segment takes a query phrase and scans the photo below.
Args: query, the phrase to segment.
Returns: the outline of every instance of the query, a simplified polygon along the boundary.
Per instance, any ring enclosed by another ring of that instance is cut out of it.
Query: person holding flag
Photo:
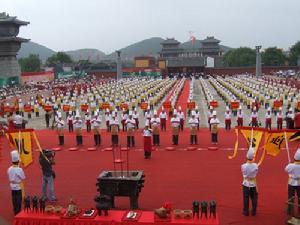
[[[7,172],[8,174],[8,179],[9,179],[12,196],[12,200],[13,206],[14,215],[16,215],[21,211],[22,199],[22,183],[25,178],[26,178],[23,170],[19,165],[20,158],[19,154],[17,150],[13,150],[11,153],[12,166],[10,166]]]
[[[290,163],[285,167],[285,171],[287,172],[289,177],[288,182],[288,206],[287,211],[288,215],[293,215],[293,208],[295,193],[297,193],[297,198],[298,200],[296,204],[298,205],[298,212],[300,212],[300,148],[298,148],[294,156],[294,163]]]
[[[256,178],[258,171],[258,165],[255,163],[253,161],[255,155],[254,148],[250,147],[248,151],[246,156],[247,158],[247,162],[243,164],[242,163],[241,170],[243,177],[242,188],[243,186],[243,215],[245,216],[249,216],[249,198],[251,199],[252,203],[252,211],[251,215],[254,216],[256,215],[258,194],[256,187]]]

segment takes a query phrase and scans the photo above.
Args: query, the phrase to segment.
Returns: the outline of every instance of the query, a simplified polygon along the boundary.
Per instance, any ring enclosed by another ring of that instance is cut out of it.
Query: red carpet
[[[149,210],[160,207],[166,201],[172,202],[175,208],[186,209],[191,208],[193,200],[209,200],[213,199],[217,201],[221,224],[242,224],[251,225],[256,224],[269,225],[281,225],[285,223],[285,203],[287,196],[287,176],[284,171],[287,159],[285,150],[276,158],[267,156],[260,169],[258,177],[259,193],[258,213],[256,217],[245,217],[241,215],[242,208],[241,177],[240,166],[245,160],[245,151],[239,151],[236,159],[228,160],[227,155],[232,152],[225,149],[232,148],[235,140],[234,131],[227,132],[221,129],[219,146],[224,150],[212,151],[206,150],[210,143],[210,135],[207,129],[201,129],[199,133],[199,151],[183,151],[188,145],[190,131],[186,130],[180,134],[180,146],[174,151],[163,151],[164,147],[170,146],[171,141],[170,132],[166,132],[161,135],[161,148],[153,153],[152,159],[146,161],[143,157],[143,152],[137,150],[142,149],[142,139],[138,132],[136,137],[137,141],[136,150],[130,151],[130,169],[140,169],[145,171],[146,177],[145,186],[140,195],[139,204],[142,209]],[[57,152],[55,169],[57,176],[55,183],[55,187],[59,203],[65,206],[71,196],[76,199],[80,207],[94,207],[93,197],[97,194],[95,183],[97,175],[103,170],[113,168],[112,161],[112,153],[108,151],[87,151],[87,147],[93,147],[93,139],[92,134],[85,134],[84,147],[77,152],[64,150]],[[0,141],[3,145],[0,162],[0,216],[11,222],[13,218],[11,206],[11,200],[9,186],[7,179],[6,171],[10,164],[9,149],[7,141],[2,137]],[[27,178],[26,184],[26,194],[31,195],[41,195],[41,172],[38,164],[36,151],[35,158],[35,163],[25,170]],[[57,138],[54,131],[39,131],[38,136],[43,147],[57,147]],[[120,209],[127,209],[129,205],[129,198],[117,198],[116,206]],[[74,137],[67,134],[65,150],[74,146]],[[110,143],[110,136],[104,133],[101,140],[105,140],[101,149],[108,147]],[[121,134],[122,146],[125,142],[125,134]],[[292,143],[290,147],[295,149],[298,143]],[[245,147],[245,142],[241,141],[240,147]]]
[[[187,108],[187,104],[189,95],[190,82],[189,80],[185,80],[183,88],[181,93],[176,103],[176,108],[177,110],[180,105],[181,107],[183,112],[186,113]]]

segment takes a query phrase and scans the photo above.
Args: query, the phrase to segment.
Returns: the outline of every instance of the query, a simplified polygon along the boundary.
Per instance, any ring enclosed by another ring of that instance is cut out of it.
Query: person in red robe
[[[149,129],[149,123],[147,119],[145,123],[145,128],[143,129],[144,145],[144,155],[145,159],[149,159],[151,158],[152,144],[152,131],[153,130]]]

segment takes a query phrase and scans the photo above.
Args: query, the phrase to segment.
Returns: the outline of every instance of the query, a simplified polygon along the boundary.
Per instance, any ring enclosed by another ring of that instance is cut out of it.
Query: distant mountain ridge
[[[133,60],[137,56],[152,56],[156,57],[161,49],[161,43],[165,39],[158,37],[155,37],[147,39],[135,43],[121,49],[120,50],[122,53],[122,60]],[[83,60],[89,60],[94,62],[98,62],[102,60],[112,60],[117,56],[114,52],[107,55],[103,52],[97,49],[77,49],[79,50],[66,51],[67,55],[68,53],[74,61]],[[26,43],[23,43],[21,48],[17,57],[20,58],[28,57],[31,54],[38,54],[43,62],[44,62],[51,56],[56,53],[56,52],[42,45],[38,44],[34,42],[30,42]],[[186,49],[197,49],[201,47],[201,40],[197,40],[193,45],[191,41],[181,43],[180,47]],[[220,45],[223,51],[226,52],[231,49],[229,46]]]

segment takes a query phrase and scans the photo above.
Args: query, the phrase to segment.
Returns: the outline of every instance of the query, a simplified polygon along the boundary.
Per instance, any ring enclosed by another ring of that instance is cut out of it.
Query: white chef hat
[[[195,110],[194,112],[193,110],[191,113],[192,116],[195,116],[196,114]]]
[[[300,148],[298,148],[294,156],[294,159],[298,161],[300,161]]]
[[[252,147],[251,146],[248,150],[247,155],[246,156],[248,160],[253,160],[254,156],[254,148]]]
[[[154,115],[157,115],[157,110],[154,110]]]
[[[267,111],[271,111],[271,109],[272,108],[268,107]]]
[[[11,150],[11,158],[12,162],[18,162],[20,159],[19,154],[17,150],[13,150],[12,152]]]
[[[174,108],[173,115],[177,115],[177,110],[175,109]]]
[[[229,107],[227,105],[226,107],[226,111],[229,111]]]
[[[217,112],[215,111],[213,111],[212,115],[215,116],[217,115]]]
[[[213,106],[210,106],[209,109],[212,110],[213,108]]]
[[[133,115],[132,111],[129,111],[129,116],[132,116]]]
[[[241,104],[239,107],[239,110],[243,109],[242,108]]]

